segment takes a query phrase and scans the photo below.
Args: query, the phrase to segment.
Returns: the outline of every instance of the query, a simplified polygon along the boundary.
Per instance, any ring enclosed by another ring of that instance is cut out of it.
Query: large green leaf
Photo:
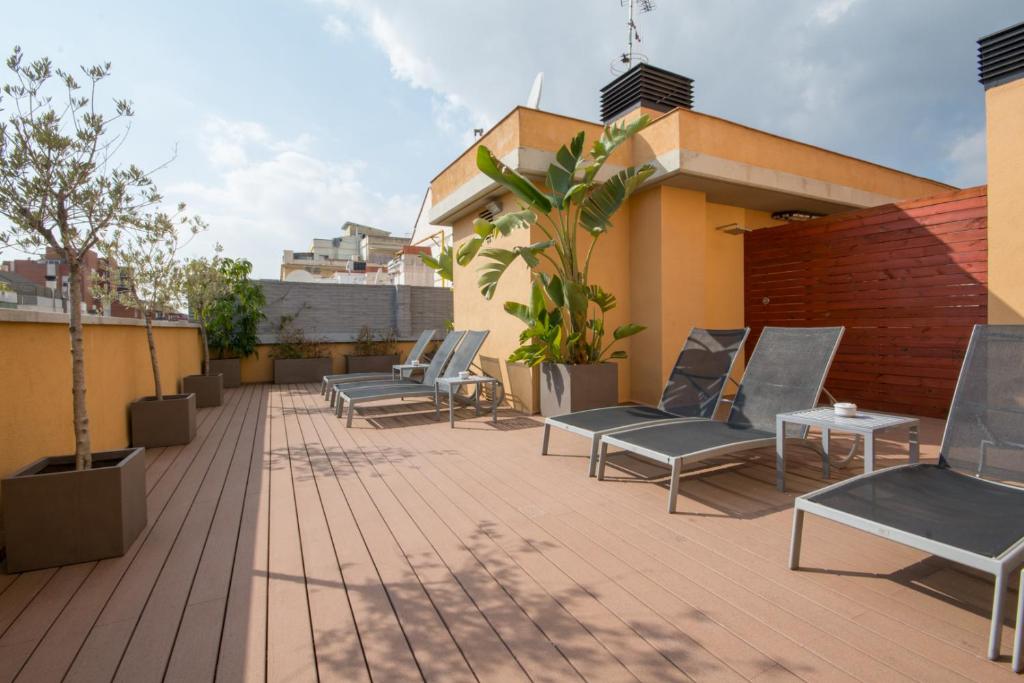
[[[652,166],[646,165],[639,168],[630,167],[619,172],[602,184],[584,200],[580,214],[580,223],[592,236],[596,236],[611,227],[611,217],[639,185],[655,171]]]
[[[482,237],[475,235],[460,246],[456,255],[456,261],[459,265],[464,266],[468,265],[478,253],[485,241]]]
[[[560,308],[565,305],[565,300],[563,284],[561,278],[556,275],[550,275],[540,272],[539,277],[548,297],[555,306]]]
[[[551,204],[547,197],[527,179],[506,165],[494,156],[486,146],[482,145],[477,149],[477,165],[479,170],[496,182],[510,191],[530,206],[545,214],[551,211]]]
[[[650,123],[650,119],[647,115],[643,115],[628,123],[614,124],[606,126],[600,138],[594,142],[591,151],[592,162],[585,171],[585,179],[589,181],[593,180],[615,149]]]
[[[565,282],[564,287],[566,305],[572,315],[575,316],[585,315],[588,307],[588,302],[587,289],[579,283],[575,282]]]
[[[492,222],[495,230],[503,235],[508,235],[514,230],[528,228],[537,220],[537,216],[532,210],[522,210],[511,212],[501,215]]]
[[[645,330],[647,326],[629,323],[620,326],[613,331],[613,336],[615,340],[620,340],[634,335]]]
[[[529,307],[520,303],[510,301],[504,303],[504,310],[508,313],[515,316],[525,324],[529,326],[533,324],[533,316]]]

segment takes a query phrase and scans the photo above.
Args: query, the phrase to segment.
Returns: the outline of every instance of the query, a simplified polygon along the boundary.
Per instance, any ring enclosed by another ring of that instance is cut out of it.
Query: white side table
[[[457,388],[465,385],[474,387],[474,399],[476,415],[480,415],[480,393],[483,385],[491,384],[496,396],[498,380],[488,376],[472,375],[466,378],[458,377],[441,377],[436,380],[434,385],[435,401],[435,412],[439,407],[439,391],[447,390],[448,397],[449,419],[450,427],[454,429],[454,393]],[[492,421],[497,423],[497,399],[492,404]]]
[[[864,411],[858,411],[855,417],[839,417],[831,407],[821,407],[812,409],[779,414],[776,419],[776,477],[778,490],[783,491],[785,482],[785,457],[784,450],[786,425],[800,425],[810,427],[818,427],[822,433],[823,464],[825,480],[829,478],[829,448],[830,434],[833,430],[862,436],[864,444],[864,473],[872,472],[874,468],[875,434],[895,428],[909,428],[909,463],[917,463],[919,459],[919,420],[916,418]]]
[[[425,370],[428,365],[421,363],[407,363],[405,364],[396,364],[392,366],[392,379],[399,379],[403,377],[408,370],[410,375],[417,370]]]

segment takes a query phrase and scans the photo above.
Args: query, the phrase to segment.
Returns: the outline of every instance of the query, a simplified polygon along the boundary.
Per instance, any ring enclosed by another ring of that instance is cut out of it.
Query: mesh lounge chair
[[[609,446],[616,446],[648,459],[672,466],[668,511],[675,512],[682,466],[715,456],[775,445],[775,418],[778,413],[811,408],[816,405],[844,328],[791,328],[765,327],[745,371],[727,420],[723,422],[708,420],[679,420],[602,436],[598,465],[598,479],[603,479]],[[790,426],[787,439],[802,442],[818,451],[825,458],[824,453],[817,445],[806,440],[807,426]]]
[[[690,333],[665,384],[657,407],[646,405],[629,405],[592,409],[546,418],[541,453],[547,455],[551,427],[562,429],[591,439],[591,447],[588,474],[593,477],[596,471],[600,438],[606,435],[629,429],[682,418],[713,419],[739,350],[743,345],[749,332],[748,328],[724,330],[693,328]]]
[[[995,581],[988,652],[989,659],[998,658],[1005,593],[1010,572],[1024,563],[1024,490],[1005,482],[1024,483],[1024,325],[979,325],[974,328],[953,397],[941,445],[938,464],[915,464],[892,467],[856,477],[796,498],[789,568],[798,569],[804,512],[812,513],[994,575]]]
[[[394,372],[362,372],[358,373],[349,373],[325,375],[322,380],[321,394],[330,398],[332,406],[334,401],[332,388],[335,384],[350,382],[371,381],[375,380],[386,381],[394,379]],[[427,346],[435,334],[435,330],[430,329],[423,331],[405,359],[405,364],[420,360]]]
[[[440,416],[435,391],[435,382],[440,375],[441,365],[437,365],[432,361],[426,372],[422,383],[391,383],[372,385],[356,384],[353,388],[343,384],[339,391],[336,406],[336,414],[340,417],[346,404],[348,404],[347,427],[351,427],[353,417],[357,404],[390,399],[419,397],[428,398],[434,401],[435,415],[440,420]],[[451,359],[444,367],[444,377],[453,377],[468,369],[487,336],[489,331],[469,331],[464,334],[457,350],[450,354]],[[449,342],[447,337],[442,347]],[[440,348],[437,355],[441,353]]]

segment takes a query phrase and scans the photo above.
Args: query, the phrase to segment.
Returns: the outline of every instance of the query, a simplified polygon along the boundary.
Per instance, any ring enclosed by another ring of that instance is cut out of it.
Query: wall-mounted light
[[[773,220],[790,222],[795,221],[804,221],[811,220],[815,218],[821,217],[825,214],[799,210],[785,210],[776,212],[771,215]]]
[[[732,223],[723,225],[717,226],[716,225],[715,230],[731,235],[741,235],[752,230],[749,228],[736,223]]]

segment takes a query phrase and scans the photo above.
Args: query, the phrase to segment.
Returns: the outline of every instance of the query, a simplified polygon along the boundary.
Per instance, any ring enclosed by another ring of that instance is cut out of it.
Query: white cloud
[[[986,183],[987,169],[986,135],[984,127],[972,133],[960,136],[954,143],[949,152],[948,157],[954,168],[952,179],[952,183],[966,187]]]
[[[823,23],[828,24],[834,23],[847,13],[856,0],[825,0],[819,4],[815,11],[816,18]]]
[[[390,194],[366,186],[361,179],[364,163],[352,160],[342,161],[328,160],[310,152],[312,138],[306,134],[294,140],[278,140],[261,124],[212,118],[203,124],[200,144],[205,154],[220,169],[214,183],[184,182],[164,188],[167,196],[184,200],[191,211],[201,215],[212,227],[191,248],[198,253],[216,241],[224,245],[226,256],[243,255],[253,260],[256,276],[277,277],[282,250],[300,250],[306,248],[313,237],[335,235],[343,222],[349,220],[377,226],[402,234],[408,233],[416,217],[421,197]]]
[[[351,29],[348,24],[336,15],[328,15],[324,22],[323,26],[324,30],[335,38],[343,40],[347,38],[351,35]]]

